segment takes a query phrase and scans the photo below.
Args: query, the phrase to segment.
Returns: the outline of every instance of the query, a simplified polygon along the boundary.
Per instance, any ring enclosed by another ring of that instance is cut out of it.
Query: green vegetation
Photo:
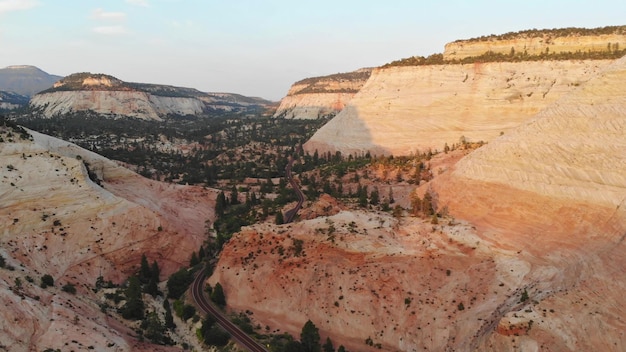
[[[71,294],[76,294],[77,291],[75,285],[71,283],[68,283],[63,286],[62,285],[62,290]]]
[[[617,44],[608,43],[607,50],[566,52],[552,52],[548,49],[540,54],[531,55],[523,51],[516,52],[513,47],[509,53],[486,52],[478,56],[467,57],[460,60],[445,60],[442,53],[433,54],[427,57],[417,56],[397,60],[382,66],[384,68],[398,66],[412,66],[479,63],[494,62],[512,62],[549,60],[553,61],[566,60],[593,60],[616,59],[626,55],[626,49],[620,49]],[[546,39],[547,47],[554,38],[570,36],[591,36],[611,34],[626,35],[626,26],[607,26],[593,29],[578,28],[545,29],[541,30],[533,29],[507,33],[499,35],[490,35],[464,40],[458,40],[454,42],[465,42],[469,43],[542,37]]]
[[[192,274],[187,268],[182,268],[175,273],[171,275],[167,282],[168,295],[167,296],[168,298],[177,299],[185,292],[193,280]]]
[[[144,318],[144,302],[142,297],[142,293],[141,286],[139,279],[135,276],[131,276],[128,281],[128,286],[125,291],[126,302],[120,311],[121,314],[124,319],[137,320]]]
[[[226,307],[226,299],[221,285],[218,281],[213,289],[210,296],[211,300],[216,304],[222,308]]]
[[[41,277],[40,282],[40,287],[45,289],[46,288],[50,286],[54,286],[54,280],[52,276],[48,274],[45,274]]]
[[[626,34],[626,26],[604,26],[606,27],[590,28],[579,28],[573,27],[549,29],[533,29],[514,32],[509,32],[498,35],[490,35],[473,38],[466,40],[458,40],[454,42],[475,42],[488,41],[505,40],[542,37],[554,38],[570,36],[593,36],[613,34],[621,35]]]

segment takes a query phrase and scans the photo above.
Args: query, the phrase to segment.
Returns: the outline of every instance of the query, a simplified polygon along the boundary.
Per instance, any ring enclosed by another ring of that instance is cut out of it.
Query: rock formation
[[[119,351],[143,349],[121,324],[100,311],[98,299],[92,290],[99,275],[118,284],[137,271],[142,254],[159,263],[162,279],[188,262],[190,253],[198,248],[205,238],[204,220],[214,219],[213,206],[216,195],[214,191],[202,188],[167,184],[147,180],[97,155],[66,142],[33,132],[20,133],[0,126],[0,254],[14,270],[0,269],[0,286],[3,308],[0,314],[0,345],[12,351],[39,351],[49,348],[87,350],[89,346]],[[50,274],[55,279],[55,287],[43,289],[38,284],[43,274]],[[76,286],[77,295],[63,292],[60,288],[68,282]]]
[[[193,89],[168,86],[136,83],[128,83],[111,76],[101,74],[79,73],[68,76],[55,83],[53,87],[34,96],[30,102],[30,108],[46,117],[68,114],[73,112],[88,111],[115,117],[123,116],[158,121],[169,115],[201,115],[216,111],[223,112],[244,113],[262,111],[272,104],[261,99],[226,93],[204,93]]]
[[[408,216],[398,220],[385,213],[347,211],[281,226],[269,224],[249,226],[233,237],[226,246],[209,284],[222,283],[230,307],[241,311],[250,310],[255,321],[273,331],[287,331],[296,336],[305,320],[311,319],[325,336],[351,350],[370,351],[531,351],[626,350],[625,324],[621,308],[625,306],[626,230],[626,144],[623,136],[626,129],[626,58],[611,62],[544,62],[534,67],[541,72],[567,70],[576,82],[536,85],[534,89],[551,87],[544,99],[555,93],[551,103],[519,105],[513,110],[527,114],[503,134],[467,156],[420,188],[431,193],[439,212],[445,209],[453,217],[441,217],[437,223]],[[462,70],[473,66],[423,68],[420,77],[407,69],[394,69],[394,74],[405,73],[404,88],[433,77],[432,91],[448,89],[438,70],[450,70],[463,81]],[[382,70],[376,72],[351,104],[367,112],[368,105],[360,103],[361,95],[383,85],[383,77],[390,88],[378,90],[383,101],[401,86]],[[489,107],[497,110],[509,121],[517,114],[498,105],[479,108],[486,100],[473,101],[466,96],[463,101],[489,118]],[[518,87],[534,75],[516,78],[520,71],[513,63],[492,65],[515,73],[509,82]],[[434,93],[423,98],[414,92],[413,99],[441,106],[455,95],[447,93],[443,102]],[[504,91],[491,88],[480,92],[501,96]],[[545,77],[551,83],[557,76]],[[345,116],[350,107],[337,117]]]
[[[548,53],[604,52],[626,49],[626,26],[617,26],[591,29],[570,28],[547,30],[530,30],[500,35],[495,35],[465,40],[459,40],[446,44],[443,56],[444,60],[461,60],[465,58],[480,56],[488,52],[509,55],[523,53],[527,55],[538,55]]]
[[[4,91],[0,91],[0,111],[5,110],[13,110],[23,106],[28,105],[29,97],[15,93],[11,92]]]
[[[435,149],[442,150],[445,144],[452,145],[463,139],[470,141],[489,141],[517,126],[565,94],[575,89],[613,61],[607,60],[569,61],[510,62],[475,64],[455,64],[383,68],[374,70],[372,76],[344,110],[314,134],[304,147],[309,153],[340,150],[344,154],[372,152],[376,154],[408,155],[420,150]]]
[[[274,117],[279,117],[301,119],[314,119],[336,114],[341,111],[361,88],[371,74],[371,69],[362,69],[353,72],[320,77],[308,78],[294,83],[287,94],[281,101],[280,105],[274,115]]]

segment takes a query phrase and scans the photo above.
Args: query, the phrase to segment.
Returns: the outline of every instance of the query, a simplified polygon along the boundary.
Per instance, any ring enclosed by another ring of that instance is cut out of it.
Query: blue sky
[[[264,0],[0,0],[0,67],[27,64],[34,65],[49,73],[63,75],[79,72],[107,73],[126,81],[167,84],[190,87],[209,92],[233,92],[277,101],[284,96],[292,83],[303,78],[349,71],[364,67],[378,66],[401,58],[442,52],[445,44],[453,40],[534,28],[595,27],[626,24],[626,0],[579,1],[575,0],[527,0],[523,1],[485,0],[393,0],[379,1],[327,0],[305,1]]]

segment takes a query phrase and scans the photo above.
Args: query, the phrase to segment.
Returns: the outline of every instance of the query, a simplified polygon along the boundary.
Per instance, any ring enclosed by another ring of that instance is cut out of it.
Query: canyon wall
[[[278,108],[274,115],[276,117],[303,119],[315,119],[330,115],[334,115],[341,111],[346,105],[362,87],[370,76],[371,69],[362,69],[350,73],[338,74],[320,77],[308,78],[297,82],[292,85],[286,96],[282,99]]]
[[[127,116],[149,120],[159,120],[167,114],[192,115],[203,113],[204,105],[199,99],[183,97],[170,97],[154,96],[144,92],[134,91],[90,91],[63,91],[37,94],[30,101],[31,108],[39,110],[45,117],[49,117],[82,111],[90,111],[100,114]]]
[[[461,60],[465,58],[480,56],[488,52],[510,55],[515,53],[520,54],[525,53],[529,55],[539,55],[548,53],[587,52],[605,52],[609,51],[622,50],[626,48],[626,34],[576,35],[556,36],[552,34],[544,34],[536,36],[532,35],[508,39],[485,38],[484,40],[477,39],[467,40],[460,40],[446,44],[443,56],[445,60]]]
[[[561,61],[506,62],[395,67],[375,69],[370,78],[344,110],[314,134],[304,147],[311,154],[316,150],[322,152],[363,153],[405,155],[430,149],[443,150],[445,144],[451,145],[464,141],[489,141],[519,125],[565,94],[572,91],[610,64],[612,60],[567,60]]]

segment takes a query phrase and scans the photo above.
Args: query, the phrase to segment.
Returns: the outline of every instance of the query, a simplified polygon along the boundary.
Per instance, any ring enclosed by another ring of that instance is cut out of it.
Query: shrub
[[[66,292],[73,294],[75,294],[77,290],[76,290],[75,286],[71,283],[66,283],[62,288],[63,291]]]
[[[41,278],[41,285],[40,283],[41,288],[46,288],[49,286],[54,286],[54,280],[52,276],[48,274],[44,274]]]

